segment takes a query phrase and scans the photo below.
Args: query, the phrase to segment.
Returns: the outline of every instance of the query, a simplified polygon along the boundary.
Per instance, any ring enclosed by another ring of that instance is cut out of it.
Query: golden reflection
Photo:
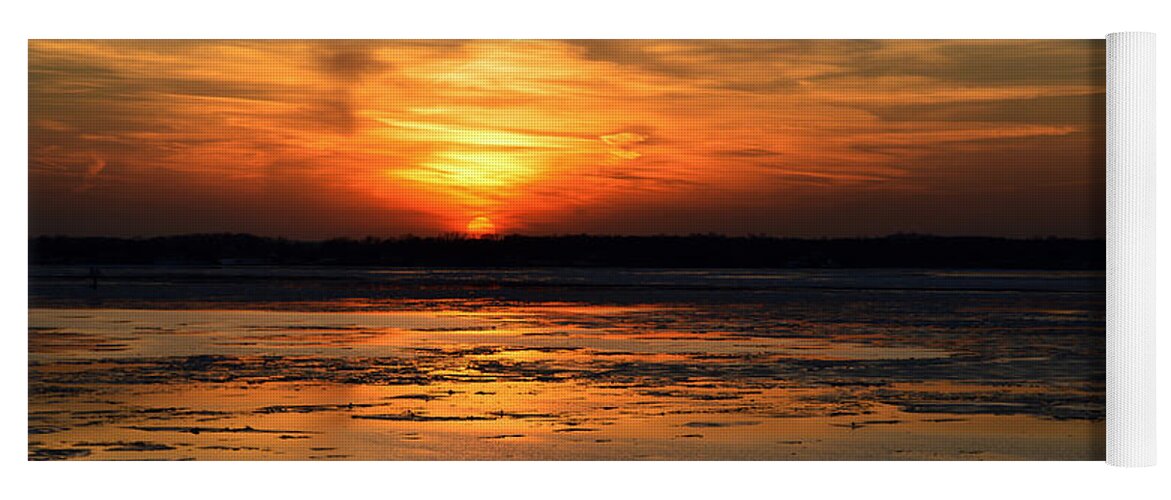
[[[129,459],[154,458],[249,459],[653,459],[1011,459],[1052,457],[1093,459],[1101,454],[1102,420],[1090,418],[1102,389],[1080,383],[1048,384],[919,379],[919,363],[949,364],[955,377],[973,377],[946,335],[908,345],[899,331],[865,336],[848,331],[867,327],[862,323],[838,323],[841,333],[791,336],[784,330],[753,328],[769,321],[757,316],[746,331],[708,318],[720,310],[698,305],[607,305],[551,302],[517,305],[471,300],[420,301],[403,310],[369,311],[389,304],[350,300],[296,304],[295,310],[52,309],[30,309],[30,450],[34,458]],[[883,363],[887,384],[866,375],[870,362]],[[76,392],[58,392],[54,380],[69,380]],[[804,323],[800,328],[817,330],[818,323]]]

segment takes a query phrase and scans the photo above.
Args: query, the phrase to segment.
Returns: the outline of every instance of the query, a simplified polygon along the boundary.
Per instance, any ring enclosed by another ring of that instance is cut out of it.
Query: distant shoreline
[[[461,236],[377,238],[302,241],[237,234],[198,234],[147,238],[122,238],[43,236],[29,239],[30,265],[99,265],[343,266],[497,268],[565,267],[582,268],[768,268],[859,269],[864,268],[1058,270],[1105,270],[1106,245],[1105,239],[958,237],[919,235],[894,235],[885,237],[804,239],[753,236],[737,237],[714,235],[672,236],[510,236],[475,238]]]

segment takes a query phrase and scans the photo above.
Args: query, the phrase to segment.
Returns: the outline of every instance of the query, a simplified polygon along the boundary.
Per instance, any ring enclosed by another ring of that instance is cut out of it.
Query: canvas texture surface
[[[1101,460],[1106,457],[1106,42],[1097,40],[33,40],[29,42],[29,205],[28,456],[30,460]]]

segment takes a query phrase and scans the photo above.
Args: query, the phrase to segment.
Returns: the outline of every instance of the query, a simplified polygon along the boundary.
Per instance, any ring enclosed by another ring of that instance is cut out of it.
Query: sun
[[[466,229],[467,233],[476,237],[482,237],[492,235],[496,233],[496,226],[489,218],[482,216],[478,216],[474,218],[467,224]]]

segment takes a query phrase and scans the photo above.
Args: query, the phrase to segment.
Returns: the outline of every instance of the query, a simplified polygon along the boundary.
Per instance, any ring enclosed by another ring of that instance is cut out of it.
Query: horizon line
[[[194,237],[243,237],[300,242],[321,242],[343,240],[359,241],[368,240],[445,239],[450,240],[478,240],[495,241],[513,238],[544,239],[571,238],[696,238],[745,239],[804,240],[814,241],[823,240],[852,240],[912,238],[957,239],[1044,240],[1106,241],[1106,236],[1067,236],[1049,235],[1015,236],[967,234],[963,235],[945,235],[929,233],[899,232],[875,235],[831,236],[787,236],[767,234],[744,234],[732,235],[720,233],[696,233],[680,234],[676,233],[644,234],[570,233],[546,234],[541,235],[513,233],[477,235],[465,232],[449,232],[425,235],[409,233],[387,236],[368,235],[362,236],[334,236],[315,238],[306,238],[262,235],[253,233],[224,231],[226,232],[200,232],[165,234],[145,236],[43,234],[34,236],[28,236],[28,240],[47,238],[141,240]]]

